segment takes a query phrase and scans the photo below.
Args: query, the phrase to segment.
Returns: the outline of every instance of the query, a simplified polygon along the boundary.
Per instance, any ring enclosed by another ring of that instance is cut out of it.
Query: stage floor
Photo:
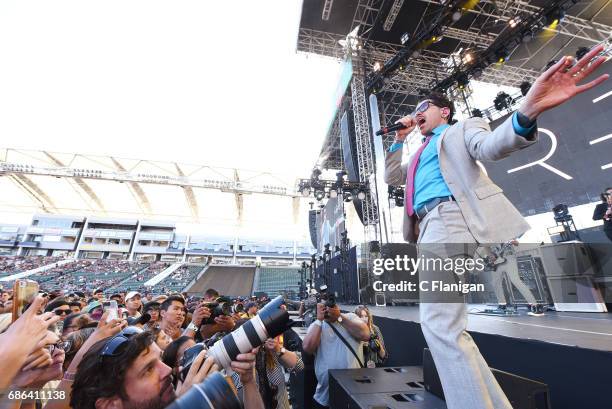
[[[468,319],[468,331],[505,336],[520,339],[529,339],[569,346],[573,346],[602,351],[612,351],[612,313],[587,313],[553,312],[549,311],[542,317],[533,317],[526,314],[526,310],[520,310],[520,316],[496,316],[469,314]],[[419,317],[418,306],[390,306],[388,307],[368,307],[373,315],[389,318],[419,323]],[[468,311],[482,311],[490,306],[469,304]],[[353,311],[356,306],[342,305],[341,310]]]

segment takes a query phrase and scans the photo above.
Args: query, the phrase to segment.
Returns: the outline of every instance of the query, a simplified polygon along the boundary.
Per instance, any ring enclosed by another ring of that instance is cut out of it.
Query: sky
[[[297,54],[295,50],[301,5],[299,0],[271,0],[263,8],[261,2],[155,1],[21,1],[3,0],[0,4],[0,53],[4,62],[0,65],[0,146],[100,154],[201,163],[212,165],[302,174],[312,168],[324,136],[330,99],[334,90],[340,64],[331,60]]]

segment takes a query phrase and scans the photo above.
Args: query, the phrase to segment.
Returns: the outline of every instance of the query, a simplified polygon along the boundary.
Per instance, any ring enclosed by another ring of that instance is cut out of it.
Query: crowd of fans
[[[63,259],[60,257],[30,256],[2,256],[0,259],[0,276],[6,276],[38,268],[47,265],[55,263]]]
[[[383,364],[388,355],[380,332],[366,306],[359,306],[354,313],[341,313],[337,305],[319,300],[312,307],[313,320],[303,341],[292,328],[264,341],[259,347],[238,355],[229,367],[224,367],[207,352],[217,343],[257,316],[269,300],[265,297],[238,298],[224,297],[212,288],[197,297],[170,291],[162,292],[131,290],[110,292],[117,283],[103,277],[91,280],[89,274],[104,269],[108,277],[125,276],[134,279],[145,273],[149,278],[169,267],[167,263],[154,263],[149,266],[125,262],[80,260],[69,263],[53,273],[53,287],[47,282],[41,283],[38,295],[21,316],[12,321],[13,290],[0,290],[0,355],[3,365],[0,375],[0,407],[58,409],[164,408],[188,395],[190,390],[200,389],[220,371],[235,390],[226,390],[246,408],[292,408],[294,400],[286,379],[304,374],[305,363],[314,367],[317,383],[315,395],[305,397],[313,407],[329,407],[329,369],[372,367]],[[168,278],[182,285],[193,278],[202,267],[183,266]],[[304,315],[306,308],[303,302],[297,314]],[[33,391],[45,392],[40,395],[26,395]]]

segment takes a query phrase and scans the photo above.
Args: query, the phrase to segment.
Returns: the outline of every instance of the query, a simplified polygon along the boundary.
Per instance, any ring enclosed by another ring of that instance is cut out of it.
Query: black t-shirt
[[[602,220],[605,214],[608,209],[608,204],[606,203],[601,203],[596,206],[596,207],[594,211],[593,218],[593,220]],[[612,219],[607,219],[609,220],[604,220],[604,230],[607,231],[612,231]]]

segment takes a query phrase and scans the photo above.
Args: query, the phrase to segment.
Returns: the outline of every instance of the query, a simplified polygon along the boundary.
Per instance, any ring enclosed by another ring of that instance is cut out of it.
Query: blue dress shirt
[[[417,210],[429,201],[438,197],[448,196],[452,195],[441,173],[439,163],[437,148],[437,141],[442,133],[449,125],[445,124],[437,127],[433,130],[430,142],[421,154],[415,175],[414,186],[414,209]],[[537,124],[534,123],[530,128],[525,128],[518,123],[517,112],[512,115],[512,123],[516,134],[525,137],[531,134]],[[389,152],[394,152],[403,147],[403,143],[396,143],[389,147]]]

